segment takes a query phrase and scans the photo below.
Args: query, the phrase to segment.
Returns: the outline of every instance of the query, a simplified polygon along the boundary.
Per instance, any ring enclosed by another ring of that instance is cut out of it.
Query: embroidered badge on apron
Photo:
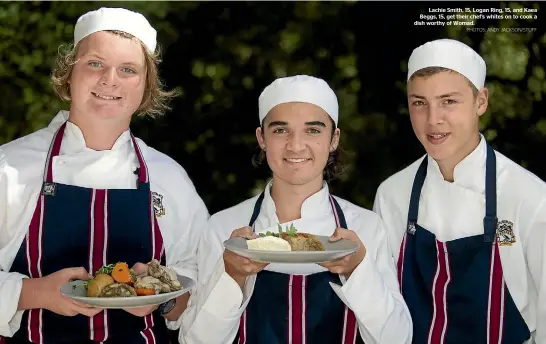
[[[413,235],[414,235],[416,231],[415,223],[411,221],[409,221],[407,229],[407,233]]]
[[[43,184],[42,193],[43,195],[48,196],[55,196],[56,190],[56,184],[54,183],[48,182],[44,182]]]
[[[498,242],[500,246],[510,246],[514,243],[516,242],[515,236],[513,230],[513,224],[511,221],[503,220],[498,223],[496,234],[497,234]]]
[[[166,214],[166,212],[164,207],[162,203],[163,197],[164,196],[160,194],[155,192],[152,192],[153,204],[154,210],[156,217],[160,217]]]

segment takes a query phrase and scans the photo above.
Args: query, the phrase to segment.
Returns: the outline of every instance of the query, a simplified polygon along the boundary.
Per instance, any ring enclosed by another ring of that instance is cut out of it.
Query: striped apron
[[[322,272],[309,275],[291,275],[263,270],[257,274],[253,295],[241,318],[238,333],[233,344],[313,344],[317,343],[326,344],[348,344],[363,343],[358,333],[358,327],[354,313],[342,302],[332,289],[328,282],[341,283],[338,275],[328,272]],[[344,214],[334,197],[330,196],[330,200],[337,227],[347,228]],[[256,202],[249,226],[253,227],[254,222],[258,216],[264,196],[263,192]]]
[[[413,185],[409,209],[407,231],[402,241],[398,263],[398,276],[402,293],[409,308],[413,321],[413,343],[446,344],[520,344],[530,338],[530,333],[512,298],[503,278],[503,272],[496,235],[497,222],[496,195],[496,162],[494,150],[487,145],[486,176],[486,212],[484,220],[484,234],[443,242],[437,240],[435,236],[417,223],[421,190],[426,177],[427,161],[426,156],[418,169]]]
[[[147,262],[154,258],[165,264],[163,241],[154,212],[147,167],[133,134],[131,138],[139,163],[137,189],[92,189],[53,182],[52,160],[59,154],[66,124],[65,122],[54,135],[47,157],[43,185],[27,234],[17,254],[10,271],[22,273],[34,278],[42,277],[68,267],[85,267],[89,273],[95,273],[102,265],[124,261],[130,266],[137,262]],[[81,315],[71,317],[59,315],[45,309],[32,309],[24,312],[20,328],[13,337],[2,339],[9,344],[38,343],[44,344],[119,343],[132,343],[161,344],[168,343],[165,321],[157,312],[144,317],[136,317],[122,310],[105,310],[91,318]]]

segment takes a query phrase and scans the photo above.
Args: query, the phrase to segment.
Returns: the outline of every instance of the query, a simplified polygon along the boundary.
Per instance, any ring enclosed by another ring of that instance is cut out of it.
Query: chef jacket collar
[[[329,189],[327,183],[323,181],[323,187],[316,193],[307,198],[302,204],[301,213],[301,218],[310,218],[320,216],[327,212],[331,212],[332,210],[329,198]],[[264,208],[269,216],[273,217],[276,223],[279,223],[275,205],[270,193],[270,189],[272,185],[272,180],[265,186],[264,197]]]
[[[480,141],[477,147],[454,168],[454,183],[459,186],[480,193],[485,193],[485,179],[486,147],[486,140],[480,133]],[[439,165],[434,159],[428,156],[427,178],[429,175],[435,182],[446,183],[450,182],[445,181],[440,171]]]
[[[83,134],[80,128],[73,123],[68,121],[69,115],[69,111],[61,110],[50,123],[48,127],[56,131],[65,121],[67,123],[63,139],[62,151],[66,154],[73,153],[77,153],[85,151],[94,151],[91,149],[87,148],[85,142]],[[130,130],[125,130],[118,138],[110,151],[120,150],[130,139]]]

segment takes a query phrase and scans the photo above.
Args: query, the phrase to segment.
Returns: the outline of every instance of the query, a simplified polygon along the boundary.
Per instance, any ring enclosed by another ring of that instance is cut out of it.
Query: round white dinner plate
[[[248,258],[256,262],[271,263],[322,263],[332,261],[353,253],[357,251],[359,247],[357,243],[344,239],[334,242],[329,242],[329,236],[315,236],[320,240],[326,251],[277,251],[255,250],[248,249],[247,240],[243,238],[234,238],[224,241],[224,247],[229,250],[237,254]]]
[[[61,291],[63,295],[81,303],[100,308],[111,309],[136,308],[145,306],[158,305],[168,301],[190,291],[196,283],[193,280],[184,276],[177,275],[179,283],[181,283],[182,289],[174,292],[145,296],[119,297],[87,297],[87,291],[85,287],[86,281],[80,280],[73,281],[62,286]]]

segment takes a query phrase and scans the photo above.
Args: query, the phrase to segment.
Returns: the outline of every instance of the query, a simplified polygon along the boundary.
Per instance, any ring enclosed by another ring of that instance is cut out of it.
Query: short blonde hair
[[[136,112],[140,116],[147,116],[154,118],[161,116],[170,109],[168,104],[171,99],[177,95],[176,91],[168,91],[164,90],[164,85],[159,77],[158,68],[160,61],[159,53],[151,53],[139,39],[139,42],[145,55],[146,73],[146,82],[143,97],[140,105]],[[61,45],[51,77],[55,93],[62,99],[68,101],[71,99],[69,82],[74,66],[77,62],[76,58],[79,44]],[[130,39],[136,39],[133,35],[120,31],[107,31],[109,32]]]
[[[427,67],[417,71],[413,74],[411,76],[409,80],[410,81],[418,77],[422,77],[426,78],[441,72],[450,72],[457,73],[456,71],[443,67]],[[479,91],[473,83],[465,77],[467,80],[467,82],[472,89],[473,97],[476,98],[479,92]]]

